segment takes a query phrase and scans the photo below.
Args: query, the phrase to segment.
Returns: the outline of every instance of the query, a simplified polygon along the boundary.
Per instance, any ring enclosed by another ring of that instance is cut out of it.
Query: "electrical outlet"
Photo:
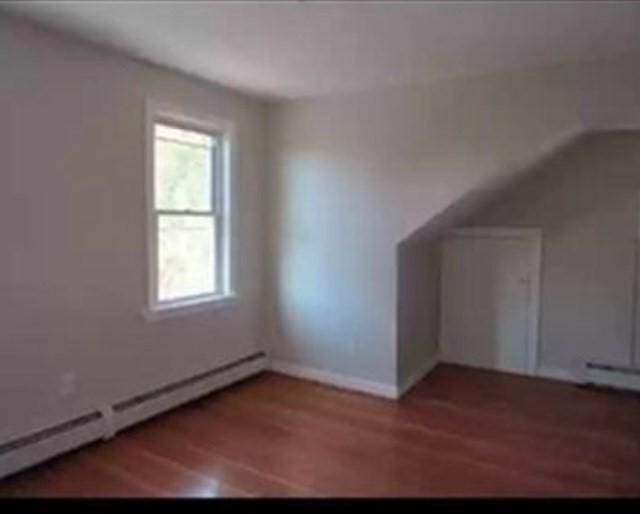
[[[76,391],[76,377],[75,373],[71,372],[66,372],[61,376],[61,380],[59,390],[59,394],[63,397],[73,395]]]

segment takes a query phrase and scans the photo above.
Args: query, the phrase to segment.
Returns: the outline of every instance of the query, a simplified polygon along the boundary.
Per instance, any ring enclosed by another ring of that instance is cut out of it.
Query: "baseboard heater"
[[[261,372],[267,368],[267,358],[264,352],[258,352],[249,356],[210,370],[109,405],[96,406],[96,410],[58,424],[9,441],[0,445],[0,479],[53,457],[94,441],[112,437],[120,430],[165,411]]]
[[[630,367],[609,365],[591,362],[586,362],[586,376],[588,385],[604,386],[617,389],[635,391],[640,391],[640,369]]]

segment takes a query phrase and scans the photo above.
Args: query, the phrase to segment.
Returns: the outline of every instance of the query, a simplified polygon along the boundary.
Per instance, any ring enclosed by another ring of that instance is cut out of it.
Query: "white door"
[[[499,235],[492,235],[486,231],[462,230],[463,235],[450,237],[443,242],[442,283],[441,353],[443,361],[479,367],[519,373],[534,373],[536,364],[537,306],[532,303],[537,301],[537,253],[539,249],[539,241],[529,236],[518,236],[518,231],[497,231]]]

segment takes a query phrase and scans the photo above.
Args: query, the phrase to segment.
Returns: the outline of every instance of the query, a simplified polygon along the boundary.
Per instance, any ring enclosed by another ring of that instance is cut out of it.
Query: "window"
[[[215,303],[232,297],[229,270],[229,134],[206,124],[169,116],[156,114],[150,118],[149,135],[149,228],[150,268],[149,307],[152,312],[181,310],[195,305]]]

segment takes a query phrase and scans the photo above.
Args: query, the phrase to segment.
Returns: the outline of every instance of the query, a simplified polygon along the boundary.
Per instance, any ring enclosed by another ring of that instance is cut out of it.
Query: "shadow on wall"
[[[440,326],[440,241],[449,230],[467,223],[494,203],[530,181],[538,178],[545,170],[554,169],[556,162],[564,160],[566,156],[580,147],[588,136],[584,134],[576,134],[565,139],[534,162],[522,167],[518,172],[509,174],[486,185],[468,192],[397,245],[396,249],[398,290],[397,295],[398,380],[401,385],[409,381],[437,358]]]
[[[581,377],[586,360],[621,366],[633,366],[635,341],[633,330],[634,318],[635,258],[638,222],[638,193],[640,185],[640,132],[630,130],[591,133],[582,138],[579,146],[544,166],[543,173],[533,174],[513,191],[476,214],[466,223],[478,226],[537,226],[543,230],[543,270],[541,287],[539,361],[541,368],[565,371],[573,376]]]

